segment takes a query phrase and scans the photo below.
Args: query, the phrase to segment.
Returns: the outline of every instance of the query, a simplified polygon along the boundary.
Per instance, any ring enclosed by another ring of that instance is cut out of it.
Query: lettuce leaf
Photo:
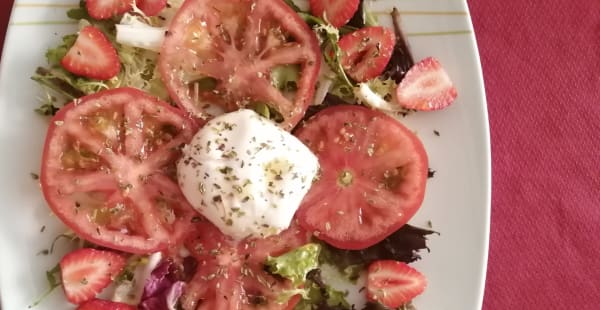
[[[321,248],[320,244],[313,243],[309,243],[277,257],[268,257],[265,263],[266,266],[270,272],[291,280],[295,287],[304,283],[307,275],[311,270],[318,268],[319,260],[318,260]]]
[[[305,284],[305,290],[307,292],[295,307],[294,310],[348,310],[352,308],[346,300],[345,298],[347,293],[338,291],[323,282],[320,269],[316,269],[307,274],[307,280]]]
[[[137,88],[145,91],[168,102],[169,98],[166,88],[162,82],[156,65],[158,60],[158,53],[140,48],[133,47],[116,43],[116,26],[118,22],[117,18],[99,21],[93,19],[89,16],[85,7],[85,1],[80,1],[80,7],[69,10],[66,15],[70,18],[79,20],[82,25],[92,25],[100,29],[111,42],[117,51],[121,65],[121,70],[116,77],[106,80],[97,80],[74,75],[63,68],[60,62],[77,39],[77,34],[70,34],[63,37],[61,42],[56,46],[48,49],[46,53],[47,66],[38,68],[31,78],[43,87],[46,91],[46,96],[41,98],[40,107],[35,111],[44,115],[52,115],[67,102],[80,97],[107,89],[127,86]]]
[[[428,235],[437,234],[435,231],[416,227],[407,224],[405,225],[382,241],[372,246],[362,250],[344,250],[335,248],[322,243],[322,249],[320,257],[321,262],[330,264],[338,267],[341,272],[347,273],[358,265],[366,265],[375,260],[388,259],[401,261],[406,263],[410,263],[420,259],[419,251],[424,250],[430,251],[426,243]]]
[[[185,286],[185,282],[181,281],[177,275],[178,268],[172,260],[165,260],[152,271],[150,277],[146,280],[141,301],[138,308],[142,310],[175,310],[179,298],[182,294]]]
[[[393,21],[394,30],[396,38],[396,43],[390,60],[383,73],[384,77],[392,79],[398,83],[400,83],[408,71],[415,63],[406,39],[401,28],[400,14],[398,9],[394,8],[392,12],[390,13]]]
[[[351,309],[348,303],[345,299],[346,293],[338,291],[324,283],[321,279],[319,267],[319,258],[321,250],[321,245],[316,243],[310,243],[277,257],[268,257],[265,263],[267,270],[272,273],[283,277],[290,280],[294,286],[292,290],[284,291],[279,297],[279,301],[283,303],[293,296],[297,295],[301,295],[302,299],[294,308],[298,310],[327,309]]]
[[[48,49],[45,55],[47,60],[47,63],[51,66],[56,66],[60,65],[61,59],[65,56],[68,51],[74,44],[77,38],[77,34],[71,34],[63,37],[62,40],[63,43],[54,48]]]

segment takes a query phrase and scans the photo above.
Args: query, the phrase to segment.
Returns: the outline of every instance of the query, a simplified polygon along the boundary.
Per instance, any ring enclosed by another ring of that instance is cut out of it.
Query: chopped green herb
[[[49,250],[48,249],[44,249],[40,251],[35,255],[47,255],[49,254]]]
[[[432,168],[428,168],[428,178],[433,178],[435,176],[436,172],[437,171],[430,169]]]
[[[232,172],[234,170],[231,167],[227,166],[226,167],[220,168],[219,171],[223,174],[228,174]]]

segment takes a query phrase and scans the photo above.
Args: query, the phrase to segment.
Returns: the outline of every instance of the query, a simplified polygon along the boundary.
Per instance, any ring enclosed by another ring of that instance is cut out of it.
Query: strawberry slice
[[[153,16],[157,15],[165,8],[167,4],[167,0],[136,0],[136,5],[139,9],[143,11],[145,15],[149,16]]]
[[[100,20],[110,18],[116,15],[122,14],[132,9],[132,0],[86,0],[86,6],[88,13],[92,18]]]
[[[340,27],[346,24],[352,17],[358,9],[360,1],[358,0],[309,0],[310,9],[312,14],[325,19],[335,27]]]
[[[120,64],[117,52],[105,35],[97,28],[93,26],[86,26],[80,32],[74,44],[61,61],[61,65],[68,71],[77,75],[84,76],[90,78],[103,80],[112,78],[117,75],[120,70]]]
[[[410,301],[415,297],[423,292],[427,284],[426,278],[421,273],[402,262],[391,260],[381,260],[373,262],[368,268],[367,279],[367,296],[370,301],[379,303],[390,308],[397,308]]]
[[[351,33],[345,35],[340,39],[338,44],[342,51],[341,62],[344,71],[357,82],[363,82],[374,78],[380,75],[385,69],[392,55],[396,38],[394,32],[389,28],[377,26],[365,27]]]
[[[413,66],[407,73],[404,78],[400,83],[396,91],[396,99],[399,105],[406,108],[426,111],[443,109],[452,103],[457,96],[457,92],[447,73],[437,59],[429,56]]]
[[[111,283],[112,279],[120,273],[126,264],[126,259],[122,256],[113,252],[93,249],[89,248],[83,248],[72,252],[64,256],[59,263],[61,271],[61,277],[64,291],[68,301],[75,304],[79,304],[93,298],[101,291]]]
[[[110,301],[106,300],[97,299],[93,299],[86,302],[77,307],[77,310],[136,310],[137,308],[131,305],[123,303]]]

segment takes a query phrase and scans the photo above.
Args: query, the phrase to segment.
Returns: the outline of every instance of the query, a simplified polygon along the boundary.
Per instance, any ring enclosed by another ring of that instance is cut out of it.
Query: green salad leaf
[[[320,43],[323,56],[326,62],[335,73],[338,80],[341,83],[352,89],[353,84],[345,73],[341,64],[341,60],[342,52],[339,46],[340,32],[337,28],[320,18],[310,14],[302,12],[297,13],[303,18],[308,25],[312,26],[315,33],[316,33]]]
[[[57,46],[49,48],[46,53],[47,66],[38,68],[31,78],[39,84],[46,90],[46,96],[40,99],[40,106],[36,109],[37,113],[44,115],[52,115],[67,102],[80,97],[108,89],[127,86],[137,88],[150,93],[164,100],[169,100],[168,92],[162,82],[156,65],[159,53],[139,48],[116,43],[116,26],[118,19],[96,20],[90,17],[85,6],[85,1],[81,1],[79,7],[71,9],[66,13],[68,17],[75,20],[79,20],[81,25],[93,25],[104,33],[117,51],[121,65],[121,70],[118,75],[108,80],[98,80],[74,75],[63,68],[60,62],[77,39],[77,34],[70,34],[63,37],[61,42]]]
[[[297,81],[299,80],[300,70],[299,65],[293,64],[286,65],[282,65],[276,66],[272,69],[270,73],[271,81],[272,85],[280,90],[285,91],[293,91],[297,89]]]
[[[371,90],[379,95],[386,101],[391,101],[397,87],[396,82],[390,78],[384,79],[380,77],[377,77],[366,82]]]
[[[305,289],[307,293],[303,297],[295,307],[294,310],[350,310],[352,308],[346,300],[347,292],[341,292],[324,283],[321,277],[321,273],[320,269],[316,269],[307,274],[307,280],[305,284]]]
[[[85,6],[85,1],[81,0],[79,6],[80,7],[69,9],[66,14],[68,18],[76,20],[86,19],[90,19],[91,18],[89,15],[87,10]]]
[[[32,308],[38,305],[58,287],[62,286],[62,283],[60,275],[60,265],[57,263],[54,267],[46,271],[46,278],[48,286],[47,290],[35,301],[30,305],[29,304],[28,308]]]
[[[74,44],[77,38],[77,34],[71,34],[63,37],[62,40],[63,43],[54,48],[47,49],[46,56],[47,61],[50,66],[56,66],[60,65],[61,59],[65,56],[68,51]]]
[[[304,283],[306,279],[306,275],[312,270],[318,268],[319,264],[319,260],[318,260],[321,249],[321,245],[314,243],[310,243],[295,249],[280,256],[274,257],[268,257],[265,264],[270,272],[291,280],[295,287]]]
[[[293,296],[301,294],[302,298],[295,308],[297,310],[328,309],[350,309],[349,305],[345,299],[346,293],[338,291],[323,282],[321,278],[319,266],[319,258],[321,250],[321,245],[317,243],[309,243],[277,257],[268,257],[265,263],[267,270],[272,273],[283,277],[290,280],[295,288],[283,292],[278,300],[283,303]]]

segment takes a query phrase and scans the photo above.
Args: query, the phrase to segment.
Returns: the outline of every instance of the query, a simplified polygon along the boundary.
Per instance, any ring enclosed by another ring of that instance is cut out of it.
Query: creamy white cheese
[[[224,233],[238,240],[249,236],[264,237],[275,234],[289,227],[293,216],[310,187],[318,169],[318,159],[302,142],[270,121],[250,110],[243,109],[216,117],[207,123],[184,148],[182,157],[177,166],[179,184],[184,194],[192,206],[219,228]]]

